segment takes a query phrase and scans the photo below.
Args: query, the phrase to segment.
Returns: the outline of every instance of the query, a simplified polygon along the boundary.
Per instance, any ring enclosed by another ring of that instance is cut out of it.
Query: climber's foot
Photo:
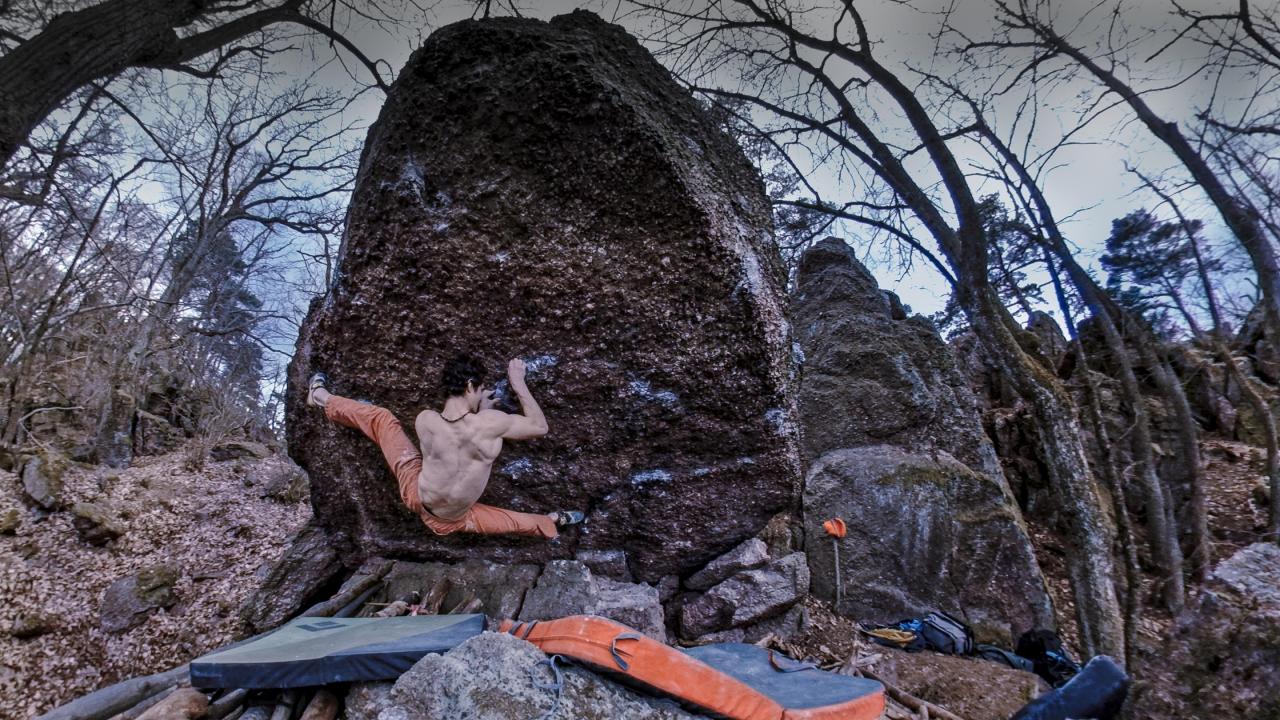
[[[330,394],[325,387],[328,379],[324,373],[318,372],[311,376],[308,385],[307,405],[322,408],[326,405]]]
[[[585,513],[578,511],[566,511],[562,510],[550,513],[550,516],[558,527],[563,527],[582,523],[585,519]]]

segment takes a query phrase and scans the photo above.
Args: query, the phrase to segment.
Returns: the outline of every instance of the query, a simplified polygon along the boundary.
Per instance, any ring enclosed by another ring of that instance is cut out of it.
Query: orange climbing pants
[[[555,539],[558,534],[554,521],[546,515],[518,512],[475,503],[458,519],[441,518],[422,505],[418,483],[422,468],[422,456],[416,445],[407,435],[391,412],[378,406],[332,395],[325,406],[325,416],[334,422],[359,430],[379,446],[388,465],[397,479],[402,500],[409,509],[419,515],[426,526],[436,534],[443,535],[459,532],[482,534],[508,534]]]

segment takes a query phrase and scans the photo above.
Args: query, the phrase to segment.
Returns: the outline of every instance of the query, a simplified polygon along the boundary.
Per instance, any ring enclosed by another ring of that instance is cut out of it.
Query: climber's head
[[[441,393],[445,399],[460,396],[466,398],[472,411],[480,410],[483,400],[493,392],[486,388],[484,384],[486,373],[483,363],[473,355],[463,353],[454,357],[445,363],[441,376]]]

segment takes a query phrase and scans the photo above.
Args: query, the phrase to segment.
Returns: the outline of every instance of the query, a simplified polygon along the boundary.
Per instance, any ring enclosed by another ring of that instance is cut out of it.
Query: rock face
[[[805,540],[815,596],[834,600],[834,551],[821,523],[828,518],[843,518],[850,534],[841,544],[840,563],[844,591],[840,611],[863,620],[890,621],[940,608],[964,618],[982,635],[1009,643],[1021,630],[1053,626],[1053,616],[1043,580],[1018,509],[993,448],[982,427],[978,404],[953,354],[926,318],[906,316],[891,293],[884,293],[844,242],[829,237],[804,253],[800,263],[792,316],[804,360],[799,394],[806,460],[811,462],[804,489]]]
[[[806,251],[800,261],[791,317],[804,358],[799,397],[805,459],[810,462],[829,450],[887,443],[921,452],[944,450],[974,469],[998,477],[1000,464],[982,428],[976,401],[951,353],[930,322],[921,316],[905,317],[892,294],[881,290],[849,246],[835,238],[827,238]]]
[[[403,68],[366,143],[331,291],[314,304],[301,332],[289,376],[288,446],[311,477],[316,515],[348,551],[434,561],[476,557],[517,563],[571,557],[579,549],[624,550],[633,576],[651,583],[670,573],[689,571],[751,536],[795,497],[800,477],[788,390],[791,351],[782,290],[784,275],[771,238],[770,209],[761,183],[740,150],[632,37],[581,10],[546,22],[512,18],[462,22],[435,32]],[[378,449],[355,431],[330,424],[303,400],[305,380],[316,369],[329,372],[336,393],[381,403],[408,424],[424,406],[439,406],[437,379],[444,361],[461,350],[477,353],[495,373],[513,356],[527,359],[530,386],[550,421],[549,436],[506,447],[482,501],[529,512],[574,507],[588,511],[587,522],[556,543],[431,534],[402,505]]]
[[[1196,606],[1181,615],[1166,643],[1138,676],[1145,680],[1137,686],[1129,704],[1134,718],[1194,717],[1199,718],[1235,718],[1241,720],[1274,720],[1280,713],[1280,615],[1280,546],[1259,542],[1244,548],[1215,567]]]
[[[467,718],[471,720],[508,720],[512,718],[546,718],[585,720],[681,720],[694,718],[673,703],[643,697],[589,671],[570,666],[562,668],[564,686],[557,700],[557,692],[544,686],[558,679],[546,656],[533,645],[506,634],[485,633],[467,640],[446,654],[426,656],[396,682],[389,702],[367,704],[379,708],[378,719],[428,720],[439,718]]]
[[[806,481],[804,504],[806,517],[817,519],[805,525],[814,596],[834,600],[834,550],[820,523],[822,518],[842,517],[849,533],[840,543],[841,578],[844,590],[838,611],[865,621],[888,622],[941,609],[966,621],[982,641],[1002,641],[1008,646],[1023,630],[1054,627],[1050,601],[1026,531],[1004,484],[974,471],[940,450],[932,457],[909,453],[889,445],[831,451],[815,462]]]
[[[473,597],[482,601],[481,611],[493,618],[515,618],[520,611],[526,594],[537,579],[541,569],[533,564],[502,565],[478,559],[473,559],[459,564],[396,562],[386,578],[386,586],[381,601],[388,602],[403,598],[415,591],[424,597],[441,581],[447,582],[447,590],[442,602],[442,609],[447,610]]]
[[[261,568],[262,583],[246,600],[240,611],[241,621],[250,633],[260,633],[277,627],[302,610],[308,601],[316,601],[317,592],[336,581],[344,569],[326,533],[311,523],[299,530],[290,543],[290,547],[275,564]]]

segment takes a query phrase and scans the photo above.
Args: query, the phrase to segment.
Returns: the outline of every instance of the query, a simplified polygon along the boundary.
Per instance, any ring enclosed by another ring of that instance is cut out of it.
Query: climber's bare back
[[[512,389],[521,403],[524,414],[509,414],[492,408],[491,391],[483,391],[479,409],[474,412],[458,412],[456,408],[451,410],[459,417],[450,417],[451,409],[447,404],[443,412],[429,409],[420,413],[414,423],[423,458],[422,472],[419,477],[419,491],[424,506],[433,514],[447,520],[459,518],[477,501],[486,488],[493,464],[502,449],[504,439],[521,440],[545,435],[547,429],[545,419],[524,382],[525,367],[523,362],[513,359],[507,371]]]

